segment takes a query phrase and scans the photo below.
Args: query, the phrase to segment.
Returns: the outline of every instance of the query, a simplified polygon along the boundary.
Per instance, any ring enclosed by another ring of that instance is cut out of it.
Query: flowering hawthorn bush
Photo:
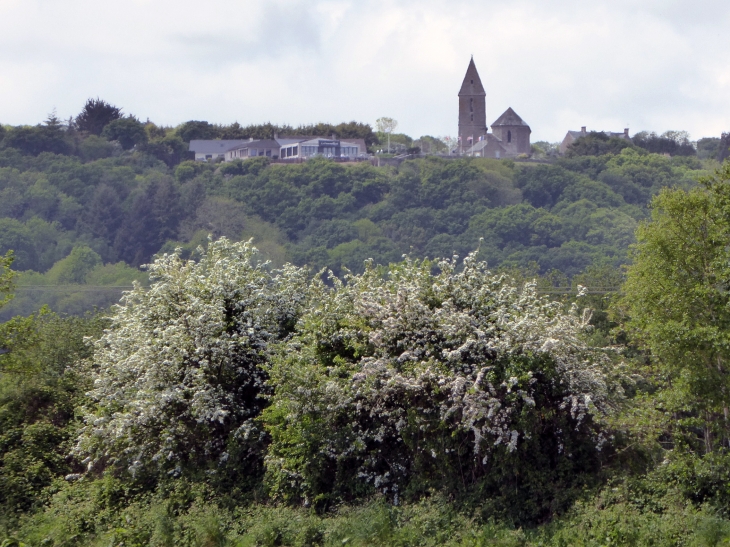
[[[94,388],[89,394],[93,403],[85,409],[84,422],[74,451],[90,469],[114,465],[148,473],[163,471],[176,477],[187,468],[216,468],[225,463],[243,468],[252,457],[260,462],[263,433],[254,421],[263,408],[268,390],[263,364],[268,360],[271,343],[287,336],[297,321],[305,299],[308,281],[305,271],[291,266],[270,273],[265,264],[256,260],[256,250],[248,243],[234,243],[221,239],[210,243],[198,262],[181,260],[179,252],[164,255],[148,267],[153,283],[148,290],[138,285],[114,309],[111,325],[94,344],[94,357],[88,365],[94,377]]]
[[[435,487],[462,490],[473,488],[525,491],[524,504],[536,489],[557,491],[555,480],[574,481],[584,471],[593,472],[604,440],[597,418],[611,408],[617,394],[607,376],[609,358],[585,345],[580,332],[588,327],[589,315],[539,296],[533,283],[517,289],[506,276],[493,275],[471,254],[458,269],[456,258],[437,263],[439,274],[431,274],[432,263],[409,260],[385,270],[368,264],[363,275],[349,275],[344,284],[333,278],[333,290],[316,280],[311,287],[312,302],[300,321],[297,334],[288,341],[271,368],[271,383],[277,387],[270,406],[263,413],[272,441],[266,456],[267,480],[274,494],[307,503],[379,490],[396,500],[407,493]],[[531,516],[544,511],[545,507],[524,508]]]

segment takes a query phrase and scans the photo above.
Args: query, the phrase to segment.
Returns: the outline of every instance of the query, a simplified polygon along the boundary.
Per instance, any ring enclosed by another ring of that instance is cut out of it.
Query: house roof
[[[191,140],[189,144],[189,151],[201,154],[221,154],[234,147],[249,141],[247,140]]]
[[[465,154],[470,154],[484,150],[486,148],[496,148],[501,151],[506,152],[506,151],[502,145],[502,140],[490,133],[487,133],[486,138],[483,140],[476,143],[471,147],[465,151]]]
[[[519,115],[518,116],[510,106],[496,121],[491,124],[492,127],[499,126],[524,126],[529,127],[529,125],[523,121]]]
[[[305,141],[309,139],[309,137],[287,137],[283,138],[279,138],[275,139],[279,144],[281,146],[286,146],[299,143]]]
[[[468,66],[465,77],[458,95],[460,96],[464,95],[469,96],[469,95],[486,96],[485,90],[483,86],[472,57]]]
[[[226,151],[242,149],[270,149],[279,148],[280,144],[276,140],[268,139],[263,140],[245,141],[241,144],[233,146]]]

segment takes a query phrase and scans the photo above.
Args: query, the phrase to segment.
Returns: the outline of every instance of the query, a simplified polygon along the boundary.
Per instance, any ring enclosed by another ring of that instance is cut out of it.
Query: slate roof
[[[477,95],[486,96],[485,90],[483,86],[472,57],[468,66],[467,71],[460,90],[458,94],[460,96],[464,95],[468,96],[473,95],[471,96]]]
[[[502,140],[496,136],[488,132],[485,139],[476,143],[471,147],[465,151],[466,155],[482,151],[486,148],[491,147],[498,147],[502,152],[506,152],[506,149],[502,145]]]
[[[496,121],[491,124],[492,127],[499,126],[525,126],[529,127],[529,125],[522,120],[519,115],[518,116],[510,106]]]
[[[200,154],[222,154],[234,147],[249,142],[247,138],[246,140],[191,140],[189,146],[189,151],[190,151]]]
[[[310,139],[310,137],[286,137],[280,138],[275,139],[279,144],[281,146],[287,146],[293,144],[299,143]]]
[[[241,144],[230,147],[228,150],[241,149],[270,149],[279,148],[280,144],[275,140],[269,139],[264,140],[244,141]]]

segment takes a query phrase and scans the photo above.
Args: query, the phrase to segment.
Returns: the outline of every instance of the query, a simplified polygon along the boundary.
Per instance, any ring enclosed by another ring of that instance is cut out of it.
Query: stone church
[[[510,107],[490,125],[493,133],[489,133],[486,121],[486,94],[472,57],[458,95],[459,105],[458,154],[469,155],[496,158],[507,158],[531,153],[530,135],[531,131],[529,125],[522,120]]]

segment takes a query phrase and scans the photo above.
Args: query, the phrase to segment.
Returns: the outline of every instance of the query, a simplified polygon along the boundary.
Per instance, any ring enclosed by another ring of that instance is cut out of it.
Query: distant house
[[[244,159],[263,156],[274,159],[291,160],[301,160],[316,156],[332,158],[355,158],[363,156],[367,153],[364,139],[341,139],[317,137],[293,137],[276,138],[271,140],[250,140],[234,146],[225,152],[224,161],[232,161],[238,159]]]
[[[574,131],[570,130],[568,131],[559,148],[560,154],[565,154],[569,146],[579,138],[587,136],[588,134],[586,126],[582,126],[580,131]],[[628,140],[631,140],[629,136],[629,129],[625,127],[623,133],[602,131],[599,133],[602,133],[610,138],[620,138]]]
[[[226,151],[240,144],[248,142],[247,140],[191,140],[189,146],[189,151],[194,152],[196,161],[213,161],[219,158],[223,158]]]
[[[481,137],[482,138],[478,142],[464,152],[465,155],[469,156],[495,158],[498,159],[509,157],[507,150],[503,145],[502,140],[489,133]]]
[[[278,141],[273,139],[257,140],[250,139],[234,146],[225,151],[224,157],[224,161],[228,162],[237,159],[246,159],[254,157],[261,157],[278,158],[280,153],[280,145]]]

